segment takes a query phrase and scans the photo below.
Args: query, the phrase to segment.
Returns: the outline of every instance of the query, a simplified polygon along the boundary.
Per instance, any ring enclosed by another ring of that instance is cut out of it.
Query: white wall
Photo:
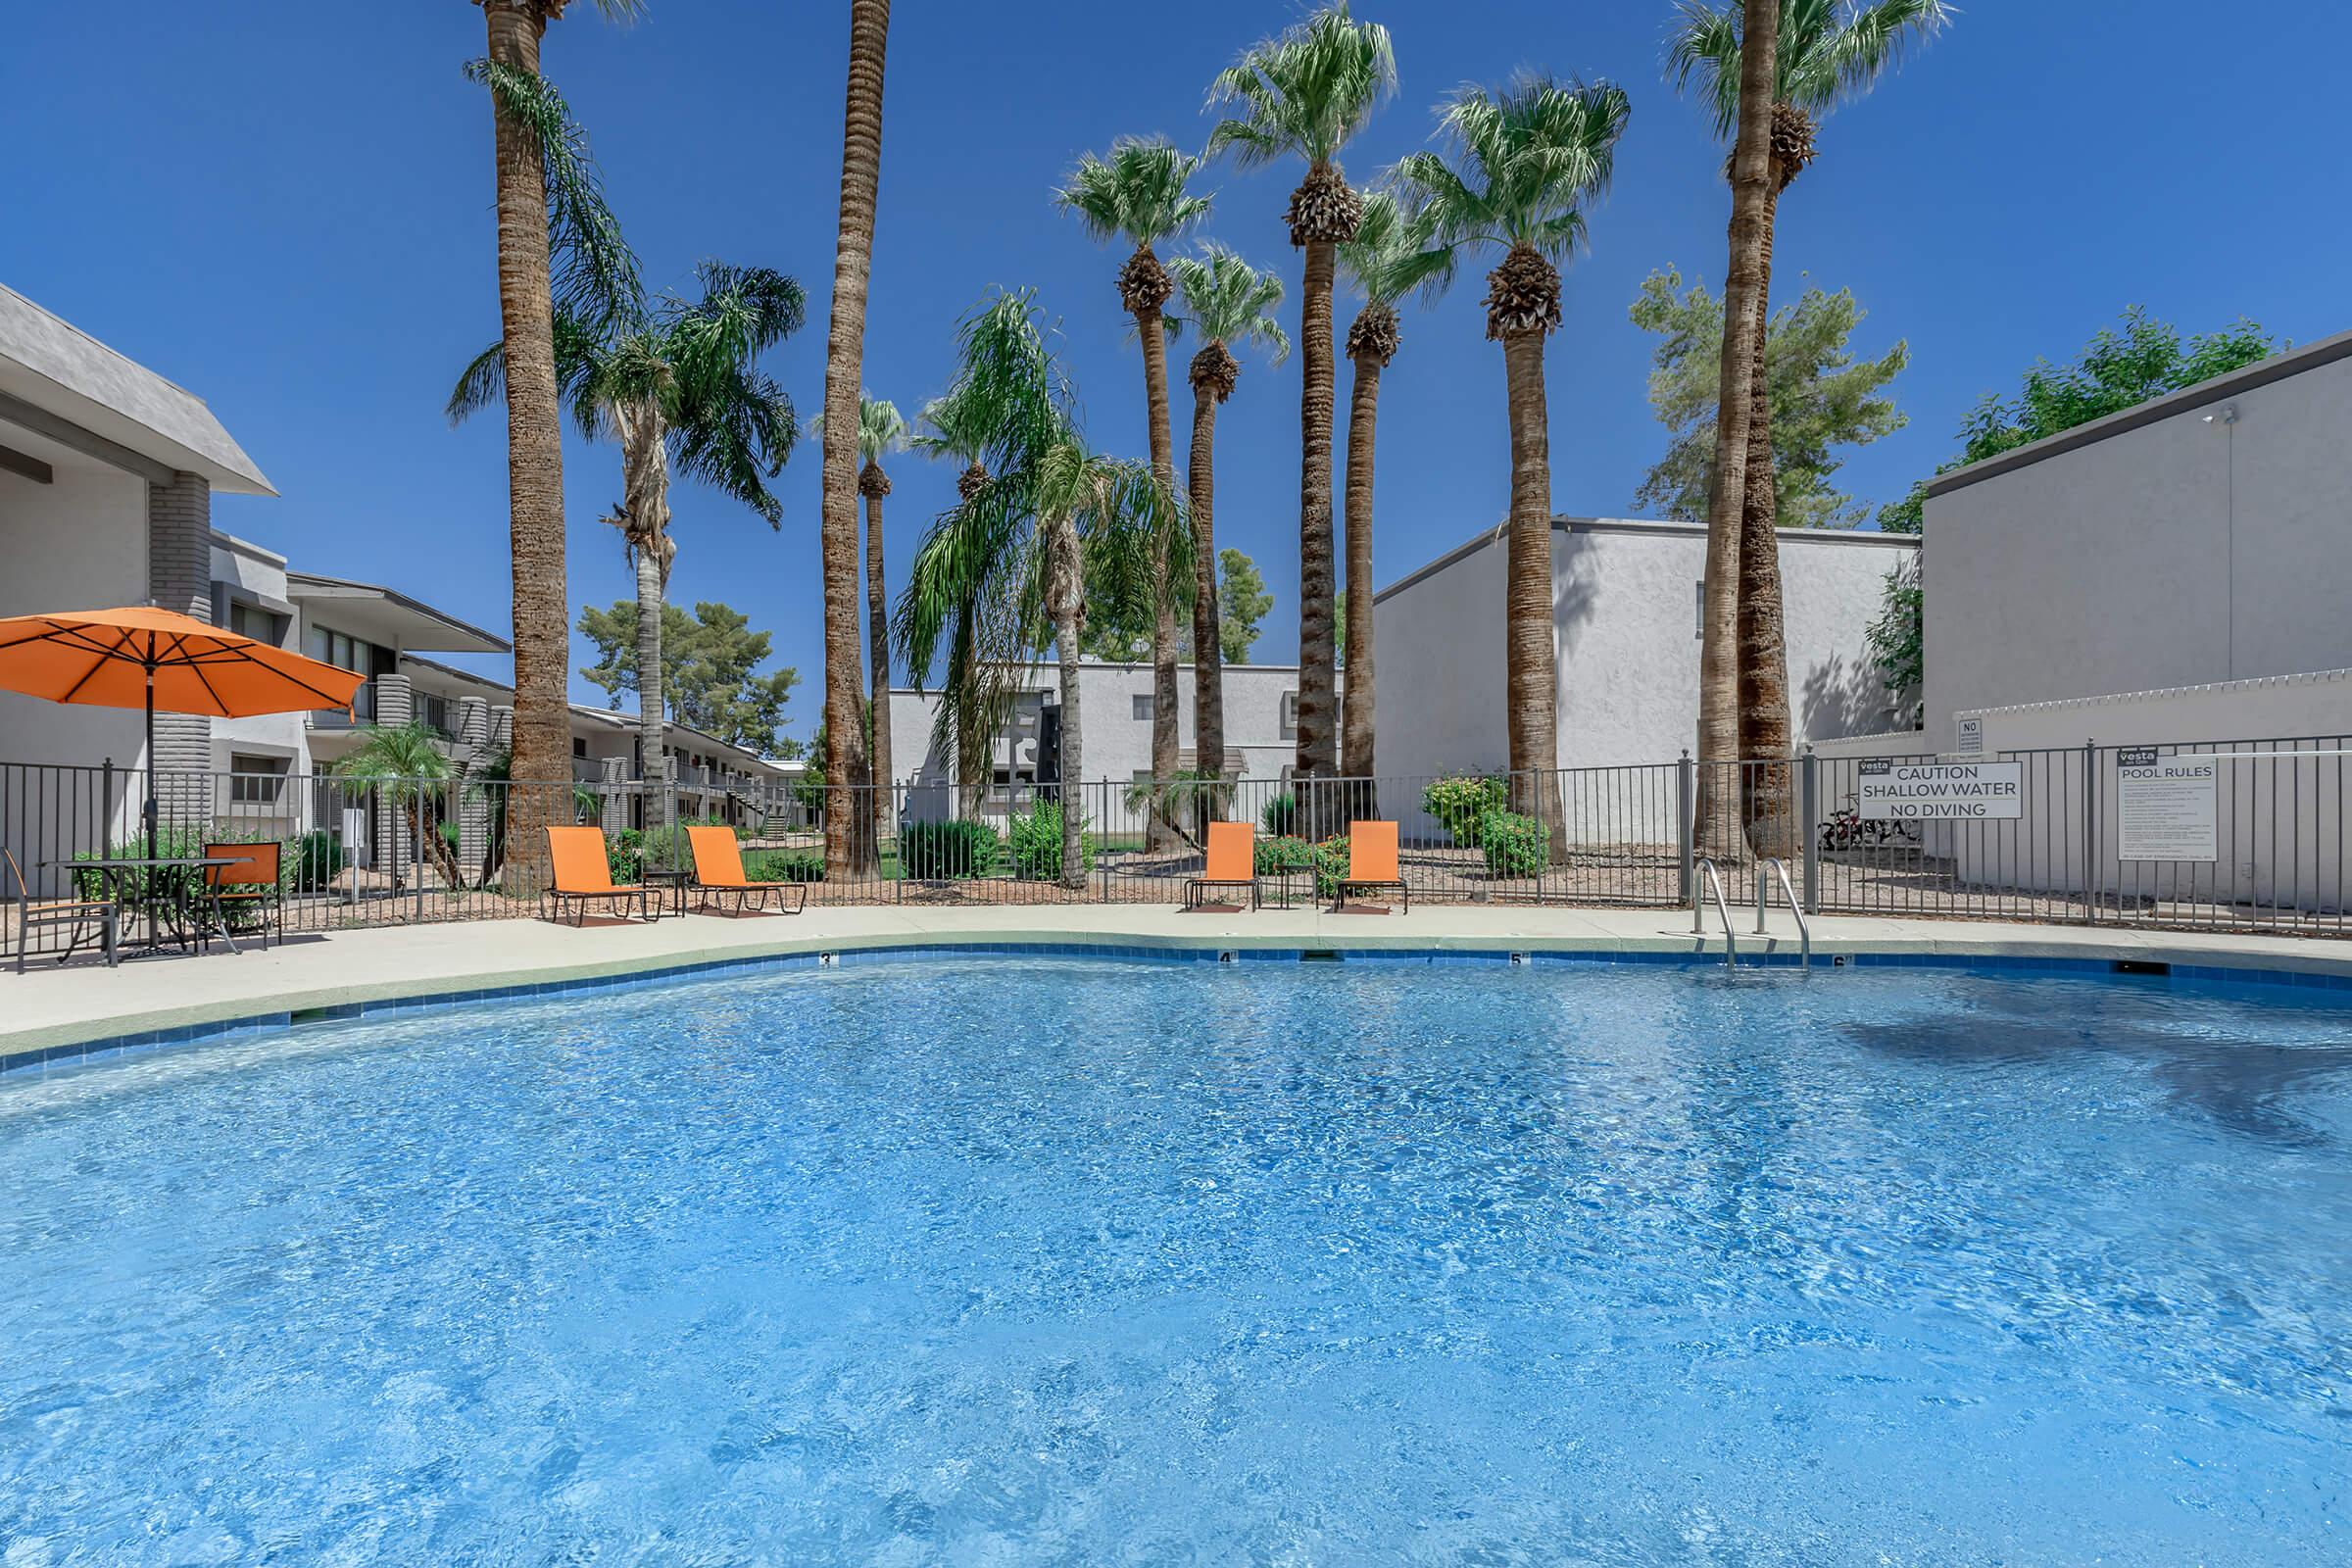
[[[216,718],[213,723],[212,767],[219,772],[229,772],[235,755],[260,755],[286,759],[291,772],[310,772],[313,767],[307,713],[280,713],[238,718]],[[273,553],[216,532],[211,552],[213,580],[242,591],[238,597],[274,607],[287,604],[285,560]],[[298,615],[292,615],[283,646],[300,652],[304,646]]]
[[[1553,563],[1559,703],[1558,766],[1577,767],[1671,762],[1695,735],[1698,669],[1697,586],[1704,572],[1704,526],[1602,519],[1554,522]],[[1381,772],[1413,776],[1504,766],[1509,756],[1504,707],[1503,586],[1507,550],[1499,539],[1481,543],[1381,594],[1377,602]],[[1782,530],[1780,534],[1792,720],[1798,738],[1823,738],[1885,728],[1890,706],[1867,652],[1865,629],[1879,612],[1885,576],[1913,547],[1909,539],[1871,532]]]
[[[10,471],[0,473],[0,615],[137,605],[148,600],[146,481],[9,426],[0,440],[53,465],[54,483],[40,484]],[[96,764],[110,757],[121,766],[139,766],[143,745],[139,712],[65,705],[0,691],[0,762]]]
[[[2352,619],[2343,607],[2352,564],[2352,360],[2341,357],[2262,385],[2240,386],[2233,377],[2177,396],[2178,413],[1929,497],[1926,515],[1926,720],[1932,749],[1948,749],[1957,711],[2352,666]]]

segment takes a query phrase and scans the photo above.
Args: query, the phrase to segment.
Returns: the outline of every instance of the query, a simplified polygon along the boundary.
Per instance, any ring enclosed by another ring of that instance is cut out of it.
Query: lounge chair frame
[[[566,902],[577,908],[573,920],[576,929],[584,927],[587,908],[591,904],[635,901],[639,917],[650,922],[655,917],[651,911],[651,887],[643,884],[595,888],[564,888],[553,881],[540,898],[541,913],[560,923]],[[561,828],[552,826],[545,829],[549,839],[551,868],[561,858],[556,849],[558,833],[593,833],[598,841],[600,862],[604,864],[607,851],[600,828]]]
[[[1363,894],[1393,890],[1398,895],[1404,912],[1410,913],[1410,887],[1400,876],[1377,878],[1348,877],[1338,880],[1333,912],[1345,910],[1349,893]],[[1354,870],[1353,842],[1365,827],[1380,825],[1388,827],[1392,836],[1395,832],[1395,823],[1378,824],[1359,822],[1350,825],[1350,871]],[[1397,859],[1393,848],[1391,859]]]
[[[808,887],[804,883],[749,880],[742,875],[740,854],[731,828],[697,825],[686,829],[693,864],[688,890],[704,897],[701,907],[709,911],[709,894],[735,895],[734,917],[753,912],[767,912],[767,897],[774,896],[774,912],[794,916],[806,910]],[[711,844],[714,859],[722,853],[733,859],[736,881],[707,881],[702,857],[706,842]],[[725,834],[725,843],[721,847],[711,834]]]
[[[282,846],[275,842],[206,843],[203,853],[207,858],[237,858],[254,864],[255,874],[232,876],[235,867],[208,865],[202,869],[211,915],[221,928],[224,939],[233,942],[226,932],[226,909],[249,905],[259,906],[263,951],[270,948],[271,914],[275,913],[279,944],[284,941],[284,903],[282,883]],[[200,923],[200,942],[209,945],[211,923]],[[206,910],[195,910],[197,921],[205,922]]]
[[[1208,889],[1248,888],[1250,907],[1253,911],[1262,908],[1261,879],[1253,870],[1249,878],[1214,878],[1206,876],[1188,878],[1184,884],[1183,910],[1196,911],[1204,906]],[[1218,827],[1241,827],[1248,836],[1246,843],[1250,854],[1254,858],[1254,831],[1250,823],[1210,823],[1210,833],[1213,837]]]

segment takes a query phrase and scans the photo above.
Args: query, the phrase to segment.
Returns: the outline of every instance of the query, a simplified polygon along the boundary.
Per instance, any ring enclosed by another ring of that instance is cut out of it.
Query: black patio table
[[[202,873],[210,869],[245,863],[241,857],[113,857],[49,862],[51,867],[71,872],[93,870],[105,877],[115,902],[146,913],[150,926],[145,946],[123,956],[136,956],[162,952],[166,945],[163,929],[168,922],[172,941],[184,955],[192,943],[206,939],[216,927],[232,954],[239,951],[227,927],[217,885]],[[180,868],[198,873],[192,880],[193,901],[184,891],[175,897],[126,897],[125,880],[132,873]],[[199,901],[210,905],[211,926],[207,926],[191,904]]]

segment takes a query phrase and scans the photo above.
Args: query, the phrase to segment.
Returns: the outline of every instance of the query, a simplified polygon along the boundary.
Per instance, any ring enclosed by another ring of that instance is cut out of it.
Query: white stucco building
[[[1552,535],[1559,767],[1669,762],[1692,744],[1695,731],[1706,527],[1700,523],[1555,517]],[[1378,760],[1382,775],[1411,776],[1499,768],[1507,763],[1504,623],[1506,544],[1499,528],[1484,533],[1376,594]],[[1851,530],[1782,529],[1780,536],[1792,726],[1799,741],[1886,729],[1894,707],[1869,655],[1865,631],[1881,611],[1885,581],[1918,547],[1909,536]]]
[[[2147,693],[2142,702],[2073,708],[2101,742],[2131,742],[2169,728],[2158,694],[2352,667],[2352,333],[2345,332],[1953,472],[1930,483],[1925,517],[1925,751],[1953,750],[1957,715],[2086,698]],[[2232,735],[2317,733],[2332,718],[2298,707],[2333,689],[2325,683],[2240,686],[2242,700],[2214,714],[2210,695],[2192,700]]]

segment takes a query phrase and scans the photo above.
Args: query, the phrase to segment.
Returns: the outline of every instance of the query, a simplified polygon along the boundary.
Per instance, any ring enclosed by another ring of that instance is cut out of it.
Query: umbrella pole
[[[155,666],[151,662],[146,666],[145,724],[147,788],[144,806],[144,819],[146,843],[146,857],[151,860],[158,856],[158,831],[157,765],[154,723],[154,688]]]

